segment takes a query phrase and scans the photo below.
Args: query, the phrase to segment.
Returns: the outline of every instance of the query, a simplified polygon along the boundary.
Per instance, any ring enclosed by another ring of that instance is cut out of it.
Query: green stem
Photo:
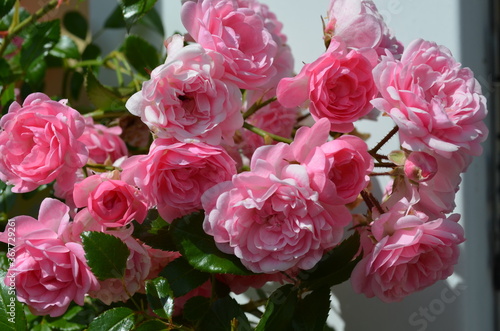
[[[273,97],[264,101],[258,100],[260,101],[255,102],[243,115],[243,118],[246,119],[252,115],[260,109],[264,107],[277,100],[277,96]]]
[[[292,140],[284,137],[273,134],[256,127],[251,124],[244,122],[243,127],[247,129],[252,132],[253,132],[259,135],[265,139],[267,137],[279,142],[283,142],[289,144],[293,141]]]
[[[19,33],[30,24],[36,21],[42,17],[57,6],[58,0],[52,0],[46,5],[27,18],[11,29],[9,29],[9,34],[4,38],[3,42],[0,47],[0,57],[2,57],[8,45],[12,41],[13,37]]]

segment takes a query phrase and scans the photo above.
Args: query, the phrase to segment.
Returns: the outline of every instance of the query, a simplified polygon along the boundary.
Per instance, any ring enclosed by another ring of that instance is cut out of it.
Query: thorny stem
[[[374,166],[377,167],[394,168],[397,166],[393,163],[389,162],[377,162],[379,163],[374,163]]]
[[[249,130],[250,131],[255,133],[259,135],[265,139],[268,137],[276,141],[290,144],[293,140],[286,138],[268,132],[256,127],[251,124],[244,122],[243,127]]]
[[[259,100],[252,105],[243,115],[243,118],[246,119],[252,115],[260,109],[264,107],[277,100],[277,97],[273,97],[264,101]]]
[[[363,199],[367,205],[369,209],[370,210],[371,210],[375,207],[378,211],[381,214],[385,213],[377,199],[369,192],[365,190],[364,190],[360,192],[360,193]]]
[[[377,145],[372,149],[368,152],[373,156],[376,157],[378,151],[397,133],[399,129],[398,126],[395,126]]]
[[[51,10],[55,8],[58,2],[57,0],[52,0],[46,5],[40,9],[20,23],[11,29],[9,27],[9,33],[4,39],[2,44],[0,47],[0,57],[2,57],[8,45],[11,41],[15,35],[19,33],[31,23],[36,21],[42,17],[46,14]]]

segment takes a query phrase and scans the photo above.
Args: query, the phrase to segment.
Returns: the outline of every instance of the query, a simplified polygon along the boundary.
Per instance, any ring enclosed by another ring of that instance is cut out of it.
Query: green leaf
[[[0,85],[4,86],[13,81],[14,79],[12,76],[12,71],[9,64],[4,58],[0,58]]]
[[[234,330],[247,331],[252,330],[249,321],[238,303],[231,297],[228,296],[221,299],[216,300],[212,305],[209,312],[204,317],[201,321],[197,329],[209,331],[211,330],[230,331]],[[231,326],[234,319],[236,322],[237,327],[233,329]],[[267,329],[271,331],[275,329]]]
[[[189,299],[185,304],[183,308],[183,317],[188,320],[194,323],[201,321],[210,310],[210,298],[200,296],[196,296]]]
[[[63,20],[63,24],[66,29],[71,33],[80,39],[85,40],[87,35],[88,29],[88,25],[87,21],[83,15],[77,11],[69,11],[64,15]]]
[[[16,0],[4,0],[0,1],[0,17],[3,17],[7,15],[13,7],[15,3]]]
[[[118,308],[114,308],[106,311],[97,317],[89,326],[88,331],[126,331],[134,329],[135,317],[134,313],[131,309],[124,307],[120,307]]]
[[[32,89],[37,90],[41,90],[45,76],[45,74],[47,69],[47,65],[43,56],[40,56],[31,63],[28,67],[26,73],[26,77],[25,79]]]
[[[104,24],[104,28],[109,28],[113,29],[118,28],[125,28],[126,26],[122,10],[120,6],[117,6],[114,10],[106,20]]]
[[[140,324],[134,331],[157,331],[172,330],[169,328],[167,328],[167,326],[163,321],[159,320],[150,320]]]
[[[34,32],[29,34],[23,43],[21,50],[20,62],[23,69],[28,69],[35,59],[47,55],[50,50],[56,45],[60,37],[60,21],[58,20],[49,21],[36,24],[32,30]]]
[[[95,44],[90,43],[92,44],[88,44],[82,54],[82,60],[92,60],[96,59],[101,55],[101,51],[100,47]]]
[[[155,314],[162,318],[170,319],[172,316],[174,303],[173,300],[173,294],[168,283],[166,279],[162,277],[159,277],[152,280],[146,281],[146,292],[149,305]]]
[[[51,55],[55,57],[61,58],[65,58],[80,59],[80,54],[78,48],[75,42],[69,37],[65,35],[62,35],[59,41],[49,53]]]
[[[91,71],[88,71],[86,79],[86,91],[89,98],[96,107],[103,110],[118,110],[125,109],[124,101],[115,92],[108,88],[102,85],[97,79]]]
[[[358,232],[356,232],[336,247],[324,255],[323,257],[314,268],[299,273],[298,277],[301,281],[301,287],[313,290],[323,287],[330,287],[334,285],[339,284],[349,279],[351,273],[355,266],[359,262],[360,258],[353,260],[359,249],[360,241],[360,237]]]
[[[325,287],[312,292],[299,302],[293,315],[292,324],[292,331],[323,331],[324,329],[330,308],[330,287]]]
[[[84,81],[84,75],[76,71],[73,71],[71,75],[70,84],[70,89],[71,95],[73,99],[78,100]]]
[[[181,253],[188,261],[195,268],[202,271],[212,273],[229,273],[239,275],[247,275],[252,273],[246,269],[238,258],[234,255],[227,254],[220,251],[216,246],[213,237],[206,234],[203,229],[202,224],[205,216],[201,212],[191,214],[175,220],[171,223],[172,237]]]
[[[156,50],[153,46],[143,39],[137,36],[133,35],[129,35],[126,39],[123,46],[124,53],[126,57],[129,62],[141,75],[149,77],[149,72],[159,65],[159,58],[158,54]]]
[[[182,256],[169,263],[160,273],[160,276],[165,277],[167,280],[173,293],[173,297],[179,297],[184,295],[203,284],[209,279],[209,275],[193,268]]]
[[[120,5],[125,22],[127,30],[130,31],[130,28],[145,14],[154,6],[157,0],[120,0]]]
[[[289,331],[298,299],[298,288],[296,288],[291,284],[287,284],[275,290],[270,296],[266,305],[265,311],[260,321],[255,330],[256,331],[266,331],[270,330],[277,331]]]
[[[23,305],[16,299],[15,290],[15,285],[11,286],[5,285],[4,280],[8,271],[0,269],[0,330],[5,331],[22,331],[27,330],[27,324],[26,317],[24,311]]]
[[[103,280],[110,278],[122,278],[125,272],[127,259],[130,253],[130,252],[127,246],[121,239],[111,235],[100,232],[92,231],[88,231],[81,234],[82,241],[85,252],[85,256],[92,271],[98,279]]]
[[[138,23],[152,30],[157,32],[160,36],[164,37],[165,31],[164,33],[164,28],[162,20],[160,16],[155,8],[152,8]]]
[[[8,108],[13,101],[15,101],[15,84],[13,83],[9,85],[3,85],[2,88],[2,92],[0,101],[2,110],[2,115],[8,112]]]

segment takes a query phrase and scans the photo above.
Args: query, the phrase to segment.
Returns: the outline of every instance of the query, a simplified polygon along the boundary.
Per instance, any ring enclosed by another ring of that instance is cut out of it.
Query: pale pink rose
[[[299,113],[299,108],[284,108],[279,102],[275,101],[270,104],[260,109],[246,120],[249,123],[265,131],[287,138],[291,138],[292,132],[297,120]],[[243,153],[246,157],[250,158],[255,150],[259,147],[265,145],[264,138],[257,134],[245,129],[241,129],[241,141],[240,145]],[[249,91],[246,92],[247,104],[247,108],[260,99],[265,100],[270,98],[274,95],[270,94],[263,95],[257,91]]]
[[[220,53],[224,58],[225,76],[243,89],[254,89],[259,88],[268,83],[278,73],[273,63],[278,51],[278,47],[272,35],[265,25],[265,19],[251,8],[240,6],[236,0],[201,0],[199,1],[187,1],[182,5],[181,16],[182,22],[192,38],[204,48]]]
[[[236,255],[248,269],[258,273],[274,273],[292,268],[310,269],[320,260],[324,252],[333,247],[341,240],[344,228],[352,218],[345,206],[335,206],[319,202],[319,193],[312,189],[306,167],[286,160],[293,160],[293,154],[289,145],[282,143],[276,145],[260,147],[252,159],[251,171],[241,173],[233,177],[232,181],[218,184],[207,191],[202,197],[205,219],[203,225],[205,232],[213,236],[217,246],[223,252]],[[267,153],[260,154],[259,150],[266,147]]]
[[[351,49],[358,49],[369,58],[371,52],[375,51],[374,55],[377,56],[385,55],[386,49],[395,55],[400,55],[403,50],[403,46],[393,35],[385,23],[376,6],[371,0],[331,0],[328,12],[328,20],[325,26],[325,40],[334,39],[341,40]]]
[[[457,223],[460,217],[457,213],[445,218],[431,219],[426,215],[411,208],[407,200],[402,200],[387,212],[381,215],[375,213],[371,228],[371,233],[376,243],[371,251],[365,252],[363,258],[356,266],[351,275],[351,282],[356,293],[363,293],[368,297],[376,296],[385,302],[401,301],[405,296],[430,286],[439,280],[445,279],[453,273],[453,266],[458,262],[459,252],[458,245],[464,241],[463,228]]]
[[[90,291],[95,291],[99,289],[99,285],[86,262],[85,254],[81,243],[65,240],[69,222],[69,208],[58,200],[47,198],[41,202],[38,220],[28,216],[19,216],[10,220],[4,232],[0,234],[0,240],[11,245],[15,239],[15,251],[10,254],[15,254],[15,261],[10,267],[4,280],[8,287],[12,279],[15,279],[17,297],[19,301],[26,304],[35,315],[42,315],[59,316],[65,313],[72,301],[83,306],[85,295]],[[15,233],[15,237],[11,237],[10,233]]]
[[[93,175],[74,185],[73,198],[77,208],[88,207],[89,212],[96,221],[107,227],[119,227],[127,225],[134,220],[140,223],[142,223],[146,217],[148,208],[140,191],[136,188],[119,179],[108,178],[106,175]]]
[[[124,141],[120,137],[122,130],[120,126],[107,127],[101,124],[95,124],[91,117],[86,117],[85,120],[86,124],[84,132],[79,139],[80,142],[84,143],[89,152],[89,161],[99,164],[104,164],[107,162],[113,162],[122,157],[128,155],[127,147]]]
[[[411,152],[408,156],[404,164],[404,172],[406,177],[412,181],[417,182],[424,182],[429,180],[433,178],[437,171],[438,165],[435,157],[430,154],[423,152]]]
[[[373,161],[368,152],[368,148],[365,142],[356,136],[345,135],[332,141],[328,141],[330,124],[327,119],[321,119],[310,128],[302,126],[297,132],[294,139],[289,148],[282,148],[280,152],[272,146],[265,146],[258,149],[253,155],[251,167],[255,167],[261,158],[272,161],[276,168],[284,167],[286,164],[295,162],[305,166],[313,189],[319,193],[319,199],[329,204],[343,205],[354,201],[362,190],[369,184],[369,175],[373,169]]]
[[[13,185],[12,192],[21,193],[34,190],[41,185],[49,183],[57,179],[63,184],[68,176],[73,176],[75,171],[86,163],[88,154],[84,144],[78,141],[83,132],[85,125],[84,118],[75,110],[67,106],[65,99],[59,102],[53,101],[47,96],[41,93],[33,93],[26,98],[22,106],[16,102],[12,103],[7,114],[1,118],[0,123],[1,130],[0,135],[0,180]]]
[[[151,73],[151,79],[143,83],[142,90],[136,93],[127,101],[126,106],[131,113],[141,117],[142,121],[160,138],[174,138],[180,141],[190,141],[195,140],[217,145],[223,140],[227,143],[232,143],[235,131],[243,126],[243,119],[240,112],[242,102],[240,90],[235,84],[223,79],[224,69],[222,64],[223,58],[218,54],[213,52],[209,53],[198,44],[193,44],[183,47],[183,38],[179,35],[174,35],[168,44],[168,56],[165,63],[154,69]]]
[[[344,132],[351,132],[354,128],[353,122],[368,114],[372,109],[370,102],[378,93],[372,77],[372,66],[368,60],[356,50],[347,51],[342,43],[332,41],[327,51],[315,61],[304,66],[298,75],[292,78],[285,78],[280,81],[277,88],[278,101],[284,106],[290,108],[308,104],[311,115],[317,121],[322,118],[326,118],[331,122],[331,131]]]
[[[402,175],[395,178],[393,183],[389,184],[386,194],[386,200],[385,205],[390,207],[404,198],[411,202],[415,209],[424,213],[430,217],[438,218],[445,214],[451,213],[455,208],[455,196],[458,191],[461,180],[460,174],[465,172],[472,160],[472,156],[465,153],[456,152],[449,158],[436,154],[429,154],[436,160],[436,171],[434,176],[429,180],[422,182],[413,182],[407,177]]]
[[[486,99],[481,93],[481,88],[470,69],[464,68],[453,58],[449,50],[432,42],[417,39],[411,43],[405,51],[400,61],[389,56],[383,57],[381,63],[375,67],[373,71],[375,82],[380,91],[382,97],[372,101],[374,106],[390,115],[399,128],[399,133],[402,146],[407,149],[414,151],[433,151],[446,157],[450,157],[451,153],[461,150],[472,155],[479,155],[482,151],[480,144],[486,139],[488,131],[484,121],[487,113],[486,104]]]
[[[286,44],[288,37],[282,32],[283,25],[277,18],[277,17],[269,8],[266,4],[263,4],[256,0],[237,0],[240,7],[250,8],[260,15],[264,21],[264,25],[270,33],[278,48],[277,53],[274,59],[273,64],[277,71],[271,80],[267,83],[259,87],[259,90],[275,89],[281,78],[293,76],[294,60],[290,47]]]
[[[156,206],[161,217],[168,222],[180,217],[201,209],[201,196],[204,192],[215,184],[229,180],[236,172],[235,163],[223,148],[202,143],[183,143],[168,139],[156,139],[152,144],[148,155],[142,155],[134,156],[124,161],[122,165],[122,179],[131,184],[139,187],[152,206]]]

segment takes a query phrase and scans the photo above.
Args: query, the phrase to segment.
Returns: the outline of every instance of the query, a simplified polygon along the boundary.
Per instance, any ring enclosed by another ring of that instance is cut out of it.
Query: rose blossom
[[[259,88],[268,83],[276,74],[278,70],[272,65],[277,54],[278,47],[273,37],[266,27],[264,18],[252,9],[240,6],[236,0],[200,0],[198,1],[186,1],[183,5],[181,11],[181,18],[183,24],[192,38],[204,48],[220,53],[224,58],[224,66],[226,70],[226,77],[235,83],[240,89],[254,89]]]
[[[378,296],[384,302],[400,301],[409,294],[423,289],[451,275],[453,271],[453,266],[458,262],[459,252],[458,244],[464,241],[463,228],[457,223],[461,215],[454,214],[446,218],[431,219],[426,215],[412,209],[405,198],[387,212],[381,215],[375,215],[371,227],[373,238],[377,241],[372,251],[364,253],[364,257],[356,266],[351,276],[353,288],[358,293],[363,293],[368,297]]]
[[[85,123],[83,117],[75,110],[66,105],[66,100],[53,101],[47,96],[41,93],[33,93],[26,98],[22,106],[14,101],[9,108],[9,112],[1,118],[0,123],[1,130],[0,135],[0,180],[13,185],[12,192],[21,193],[31,191],[43,184],[47,184],[58,178],[63,185],[67,176],[73,176],[75,171],[86,163],[88,152],[83,144],[77,140],[83,133]]]
[[[110,227],[118,227],[127,225],[133,220],[142,223],[146,217],[148,208],[140,191],[134,187],[121,180],[117,179],[111,173],[104,175],[94,175],[86,178],[74,186],[73,197],[76,207],[88,207],[89,212],[96,221],[105,226]]]
[[[152,144],[148,155],[138,155],[125,160],[122,166],[122,179],[131,184],[139,187],[150,204],[156,206],[161,217],[168,222],[180,217],[201,209],[201,195],[209,188],[215,184],[229,180],[236,172],[235,163],[223,148],[201,143],[184,143],[169,139],[156,139]]]
[[[390,56],[386,56],[373,70],[375,81],[382,97],[371,101],[375,107],[386,112],[396,123],[399,128],[399,133],[402,147],[414,151],[433,151],[446,157],[450,157],[451,153],[461,150],[472,155],[479,155],[482,151],[480,144],[485,140],[488,132],[487,128],[483,121],[487,113],[486,104],[486,99],[481,93],[481,88],[470,69],[464,68],[453,58],[449,50],[432,42],[417,39],[411,43],[404,52],[400,61],[396,60]]]
[[[98,164],[103,164],[107,161],[113,162],[120,158],[128,154],[127,147],[124,141],[120,137],[122,130],[119,126],[107,127],[101,124],[95,124],[91,117],[86,117],[85,120],[86,125],[83,133],[79,140],[80,142],[84,143],[89,152],[89,159]]]
[[[370,57],[370,53],[375,51],[375,56],[385,55],[387,49],[393,54],[397,55],[401,54],[403,50],[403,46],[392,34],[377,9],[376,5],[370,0],[331,0],[328,12],[328,20],[325,26],[325,38],[327,42],[332,38],[343,41],[349,49],[359,49],[364,55]]]
[[[8,270],[5,280],[6,285],[14,277],[15,281],[17,297],[20,302],[26,303],[32,312],[37,315],[48,315],[55,317],[64,314],[72,301],[80,305],[84,305],[84,297],[90,291],[96,291],[100,288],[96,278],[92,273],[86,261],[85,254],[81,243],[66,240],[69,222],[69,208],[58,200],[47,198],[41,202],[38,220],[28,216],[19,216],[10,220],[5,231],[0,234],[0,241],[11,244],[12,237],[15,241],[15,261]],[[15,233],[14,238],[9,235]]]
[[[331,122],[331,131],[344,132],[351,132],[354,128],[353,122],[366,115],[373,109],[370,102],[378,93],[372,77],[372,66],[368,60],[356,50],[347,51],[340,42],[332,41],[327,51],[315,61],[304,66],[298,75],[292,78],[283,78],[278,85],[277,92],[278,101],[284,106],[290,108],[302,105],[309,101],[309,109],[312,116],[316,121],[322,118],[326,118]]]
[[[437,171],[438,165],[435,157],[430,154],[423,152],[411,152],[407,158],[404,164],[404,170],[405,176],[412,181],[417,182],[424,182],[429,180],[433,178]]]
[[[284,143],[258,148],[251,161],[251,171],[235,175],[230,182],[221,183],[208,190],[202,197],[202,202],[205,212],[204,231],[213,236],[218,248],[223,252],[236,255],[246,267],[255,272],[272,273],[287,270],[291,268],[310,269],[319,261],[325,251],[333,247],[341,240],[344,228],[351,218],[346,207],[327,204],[319,201],[319,192],[313,191],[306,166],[295,163],[292,148]]]
[[[231,143],[234,132],[244,124],[240,111],[241,105],[241,92],[235,84],[223,79],[224,69],[222,65],[223,58],[218,54],[213,52],[209,53],[198,44],[193,44],[183,47],[183,38],[179,35],[174,35],[168,43],[168,55],[165,64],[159,66],[151,72],[151,79],[143,83],[142,90],[136,93],[127,101],[126,106],[131,113],[140,117],[157,136],[163,138],[173,137],[180,141],[189,140],[196,140],[218,145],[222,139],[227,143]]]

